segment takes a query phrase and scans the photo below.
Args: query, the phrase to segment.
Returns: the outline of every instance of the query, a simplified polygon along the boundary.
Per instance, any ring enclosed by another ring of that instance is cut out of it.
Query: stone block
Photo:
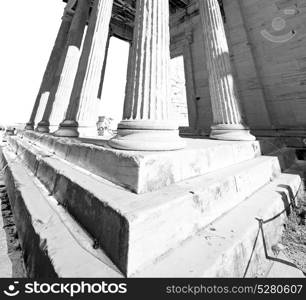
[[[255,141],[247,142],[236,142],[218,141],[206,139],[185,139],[187,144],[187,148],[182,150],[162,152],[142,152],[122,151],[109,148],[103,140],[97,140],[96,143],[101,145],[83,143],[77,139],[66,139],[56,138],[49,135],[45,135],[40,138],[36,138],[38,144],[62,158],[93,173],[130,190],[138,194],[154,191],[189,178],[198,176],[230,166],[234,164],[260,156],[260,150],[259,143]],[[35,139],[35,134],[26,132],[25,136],[31,140]]]
[[[37,177],[53,195],[84,228],[96,239],[107,254],[126,275],[131,275],[192,236],[211,222],[230,210],[280,174],[280,169],[278,159],[273,157],[261,157],[238,163],[232,166],[171,185],[154,192],[136,195],[97,176],[92,175],[88,170],[76,167],[54,155],[50,157],[43,154],[46,150],[29,144],[24,138],[18,141],[20,151],[35,151],[38,162]]]
[[[292,195],[295,195],[299,190],[301,181],[300,177],[295,175],[283,174],[279,178],[256,193],[246,201],[190,239],[182,243],[180,247],[173,249],[159,260],[154,262],[142,271],[132,275],[138,277],[190,277],[194,278],[203,277],[213,278],[218,277],[234,278],[251,277],[264,277],[271,266],[271,261],[266,257],[264,247],[262,234],[257,219],[270,220],[268,223],[263,225],[265,244],[269,256],[273,257],[273,253],[271,247],[279,242],[282,232],[282,228],[286,218],[286,212],[289,208],[289,204],[293,201]]]
[[[114,277],[121,278],[122,274],[118,270],[101,250],[92,248],[92,240],[88,235],[61,207],[57,206],[56,202],[33,177],[20,161],[16,155],[7,149],[3,149],[1,155],[1,161],[0,165],[8,164],[5,174],[5,181],[17,228],[21,244],[23,251],[28,273],[31,278],[55,278],[59,277],[66,278],[107,277]]]

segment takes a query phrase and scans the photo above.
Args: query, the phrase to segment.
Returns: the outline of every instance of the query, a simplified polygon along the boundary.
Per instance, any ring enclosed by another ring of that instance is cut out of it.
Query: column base
[[[58,130],[53,133],[54,136],[61,137],[70,137],[72,138],[79,137],[78,124],[76,121],[66,120],[60,124],[60,125]]]
[[[34,130],[40,133],[50,133],[49,123],[47,122],[41,121],[43,122],[38,123],[37,128]]]
[[[228,126],[226,125],[216,125],[218,126],[213,126],[210,134],[210,138],[212,139],[230,141],[255,141],[256,137],[251,134],[249,129],[248,128],[241,125]]]
[[[107,143],[112,147],[120,150],[139,151],[166,151],[177,150],[185,148],[186,144],[184,140],[179,137],[179,130],[139,130],[119,129],[117,135]]]
[[[27,123],[24,129],[25,130],[34,131],[34,123],[29,123],[31,122]]]

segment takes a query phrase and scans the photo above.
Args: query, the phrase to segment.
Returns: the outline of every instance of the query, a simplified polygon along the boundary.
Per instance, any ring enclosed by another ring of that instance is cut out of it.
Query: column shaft
[[[76,137],[80,134],[88,136],[93,135],[97,135],[97,128],[96,124],[98,120],[99,102],[98,96],[101,74],[103,67],[109,33],[109,28],[112,12],[113,4],[113,0],[96,0],[92,11],[87,32],[78,70],[64,121],[60,125],[60,129],[54,134],[58,136]]]
[[[68,40],[63,54],[61,57],[48,101],[44,114],[43,119],[38,125],[37,131],[41,132],[49,132],[49,125],[58,126],[63,117],[66,110],[76,74],[80,56],[80,51],[82,43],[83,37],[89,14],[91,0],[78,0],[76,10],[71,25],[68,36]]]
[[[65,46],[67,42],[68,33],[71,25],[72,18],[74,13],[72,9],[76,2],[76,0],[70,0],[66,6],[64,12],[61,23],[54,46],[49,59],[41,84],[31,115],[30,119],[26,126],[25,130],[34,130],[35,121],[40,121],[38,114],[38,111],[41,106],[42,99],[45,99],[49,94],[51,89],[55,74],[58,68],[60,59],[63,53]]]
[[[132,52],[130,58],[127,84],[123,116],[123,120],[118,127],[118,135],[110,141],[110,145],[115,148],[130,150],[171,150],[183,148],[184,144],[178,134],[178,124],[170,120],[170,112],[171,106],[169,89],[170,91],[169,70],[170,55],[169,8],[169,2],[162,0],[137,0]]]
[[[199,1],[200,9],[204,32],[204,37],[209,76],[209,81],[214,123],[212,127],[211,138],[226,140],[254,140],[255,138],[250,133],[245,123],[231,66],[229,53],[229,49],[225,32],[223,20],[218,0],[206,0],[204,1]]]

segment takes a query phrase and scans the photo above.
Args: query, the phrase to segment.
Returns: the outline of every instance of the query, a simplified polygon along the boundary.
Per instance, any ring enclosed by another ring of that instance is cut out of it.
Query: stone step
[[[79,139],[58,138],[51,135],[41,134],[34,132],[24,132],[23,136],[75,165],[83,168],[114,183],[130,190],[138,194],[154,191],[180,181],[198,176],[242,162],[260,156],[260,151],[259,142],[243,142],[221,141],[206,139],[185,139],[187,145],[186,149],[176,151],[158,152],[143,152],[121,151],[110,148],[105,140],[91,140],[90,144],[83,142]],[[12,142],[16,137],[9,138]]]
[[[108,255],[125,274],[130,275],[173,248],[205,226],[237,205],[280,174],[280,169],[277,158],[271,157],[261,157],[240,163],[224,169],[181,182],[151,193],[137,195],[126,190],[69,163],[55,156],[36,146],[29,144],[27,140],[14,139],[13,147],[15,152],[22,156],[25,163],[35,175],[55,197],[91,235],[95,237]]]
[[[169,252],[164,256],[140,272],[135,273],[133,277],[247,277],[264,277],[270,268],[274,258],[274,254],[271,248],[278,243],[281,236],[284,222],[289,208],[289,204],[293,201],[295,196],[302,192],[300,177],[296,175],[282,174],[270,184],[264,187],[248,199],[222,217],[211,224],[206,228],[195,236],[185,241],[178,247]],[[263,224],[263,235],[261,230],[258,218],[269,222]],[[264,254],[266,246],[268,257]],[[265,241],[265,247],[264,247],[263,236]]]
[[[13,152],[6,148],[3,148],[0,163],[0,167],[8,166],[5,172],[5,181],[19,236],[23,251],[28,274],[31,278],[66,277],[64,278],[104,277],[124,277],[121,273],[105,254],[101,249],[94,249],[92,239],[73,219],[62,207],[58,206],[56,200],[52,197],[48,195],[48,192],[20,161]]]

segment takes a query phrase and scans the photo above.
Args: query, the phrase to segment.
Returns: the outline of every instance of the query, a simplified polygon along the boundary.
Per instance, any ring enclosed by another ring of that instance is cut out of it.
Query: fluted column
[[[229,49],[225,32],[223,20],[218,0],[199,0],[200,11],[202,20],[208,68],[210,90],[214,123],[212,127],[211,138],[223,140],[255,140],[254,136],[250,134],[249,130],[245,123],[232,71],[229,53]]]
[[[69,29],[71,25],[72,18],[74,13],[73,8],[75,5],[77,0],[70,0],[66,6],[64,10],[64,14],[62,20],[53,49],[50,56],[41,84],[31,115],[30,119],[25,128],[27,130],[34,130],[35,121],[41,121],[40,117],[43,117],[39,114],[40,110],[44,110],[46,105],[46,100],[49,96],[55,74],[57,70],[59,65],[59,61],[64,51],[67,40]]]
[[[78,137],[81,132],[81,136],[91,136],[98,135],[96,123],[98,119],[99,103],[100,99],[98,97],[99,88],[101,75],[103,67],[109,33],[109,26],[112,13],[113,0],[95,0],[87,32],[78,70],[65,119],[60,125],[60,129],[54,133],[58,136]]]
[[[78,0],[75,12],[68,35],[68,40],[66,44],[64,53],[61,57],[51,91],[42,121],[38,124],[37,131],[42,132],[50,132],[49,125],[57,125],[62,121],[67,108],[73,85],[77,70],[80,57],[80,51],[84,33],[86,25],[88,20],[91,0]]]
[[[128,72],[128,76],[124,109],[123,120],[118,127],[118,135],[108,143],[113,147],[126,150],[146,150],[150,151],[179,149],[184,147],[184,142],[179,138],[178,129],[178,125],[176,122],[169,120],[171,115],[169,70],[170,55],[169,10],[169,1],[161,0],[137,0],[133,43],[130,65]]]

